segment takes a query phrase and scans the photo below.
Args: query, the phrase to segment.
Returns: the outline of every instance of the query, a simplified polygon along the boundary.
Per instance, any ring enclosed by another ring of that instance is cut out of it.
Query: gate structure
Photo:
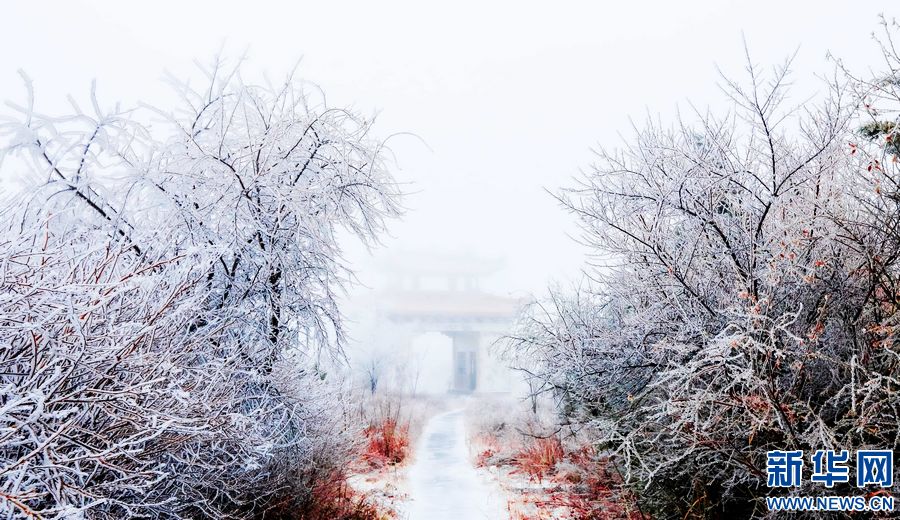
[[[388,278],[387,288],[375,297],[377,321],[396,329],[403,330],[408,342],[418,335],[435,331],[451,339],[452,347],[452,366],[447,368],[452,374],[449,391],[456,393],[489,392],[502,391],[503,382],[498,380],[511,375],[501,375],[504,369],[488,348],[495,339],[508,332],[524,302],[522,299],[492,294],[481,289],[481,279],[497,270],[497,263],[468,258],[444,258],[440,260],[431,259],[418,263],[394,263],[386,271]]]

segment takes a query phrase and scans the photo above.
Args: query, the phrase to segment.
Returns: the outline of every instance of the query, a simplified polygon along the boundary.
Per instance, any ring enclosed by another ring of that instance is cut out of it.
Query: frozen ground
[[[430,419],[423,431],[415,455],[415,461],[409,472],[410,501],[407,505],[405,518],[409,520],[496,520],[509,518],[505,501],[501,490],[482,472],[473,467],[467,449],[463,410],[457,410],[438,415]]]

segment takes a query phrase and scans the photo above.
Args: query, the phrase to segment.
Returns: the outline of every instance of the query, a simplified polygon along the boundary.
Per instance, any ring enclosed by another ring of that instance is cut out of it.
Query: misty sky
[[[887,2],[813,2],[804,7],[795,2],[468,2],[221,2],[199,5],[183,0],[140,3],[68,1],[55,4],[17,2],[5,6],[0,28],[0,92],[3,99],[23,100],[24,93],[16,69],[24,68],[35,82],[38,111],[63,110],[66,93],[83,99],[95,77],[102,103],[164,100],[163,72],[192,73],[192,59],[209,60],[220,48],[233,57],[247,51],[251,66],[278,79],[301,58],[300,76],[323,87],[331,105],[350,105],[367,114],[379,113],[376,129],[382,136],[406,132],[388,141],[397,159],[397,178],[407,183],[407,217],[395,223],[382,255],[409,250],[469,251],[489,258],[505,258],[507,269],[494,287],[503,291],[539,291],[551,280],[575,279],[585,251],[566,234],[577,233],[572,221],[544,191],[566,185],[591,162],[591,146],[616,146],[631,133],[631,116],[639,123],[649,115],[669,121],[679,108],[723,106],[716,67],[739,77],[744,66],[743,33],[757,64],[777,64],[799,47],[794,69],[798,100],[819,88],[813,76],[832,69],[824,57],[829,50],[863,71],[880,58],[869,35],[879,29],[877,14],[890,8]],[[370,260],[363,251],[349,250],[364,282],[370,282]]]

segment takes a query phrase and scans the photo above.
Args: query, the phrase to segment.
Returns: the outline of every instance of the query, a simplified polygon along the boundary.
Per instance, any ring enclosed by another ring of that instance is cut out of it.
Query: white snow
[[[489,520],[509,518],[505,500],[500,489],[473,466],[468,455],[463,410],[456,410],[435,416],[427,423],[416,450],[415,461],[409,472],[409,484],[411,499],[408,505],[408,520]]]

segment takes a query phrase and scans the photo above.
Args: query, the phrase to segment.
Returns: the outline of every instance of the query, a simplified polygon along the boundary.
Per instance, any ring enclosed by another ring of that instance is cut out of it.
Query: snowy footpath
[[[505,500],[501,491],[484,473],[477,470],[471,463],[467,448],[463,409],[434,416],[426,425],[415,454],[415,461],[408,474],[410,497],[405,516],[408,520],[505,520],[509,518]]]

